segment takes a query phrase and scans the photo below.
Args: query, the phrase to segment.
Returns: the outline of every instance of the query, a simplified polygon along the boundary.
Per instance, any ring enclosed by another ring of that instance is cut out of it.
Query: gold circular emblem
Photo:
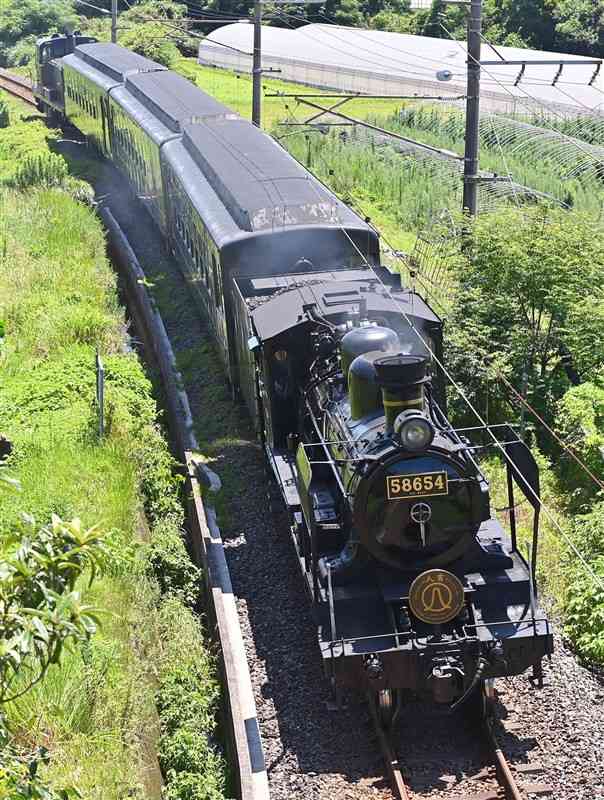
[[[431,624],[443,624],[451,620],[460,613],[464,605],[464,590],[461,581],[454,575],[446,570],[438,569],[433,569],[420,574],[413,582],[410,587],[409,600],[410,609],[417,618],[424,622]]]

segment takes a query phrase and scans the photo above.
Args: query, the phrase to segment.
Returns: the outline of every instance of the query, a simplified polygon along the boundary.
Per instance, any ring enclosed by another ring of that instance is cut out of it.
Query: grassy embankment
[[[128,350],[123,312],[118,305],[114,275],[106,259],[103,230],[92,210],[73,198],[83,187],[67,176],[64,161],[48,153],[48,141],[57,137],[18,102],[9,101],[11,124],[0,131],[0,430],[14,443],[9,472],[21,482],[22,491],[0,494],[0,556],[17,543],[22,532],[20,513],[27,512],[42,525],[54,514],[101,527],[110,554],[103,575],[82,589],[87,600],[100,610],[102,626],[89,643],[65,654],[60,665],[52,667],[43,682],[5,709],[16,745],[27,750],[44,745],[51,755],[43,774],[51,786],[75,785],[86,799],[159,798],[164,783],[163,797],[173,800],[222,797],[225,775],[224,763],[213,740],[215,707],[219,692],[213,659],[202,637],[196,607],[200,575],[189,559],[181,537],[183,518],[172,460],[160,430],[150,384],[136,355]],[[106,368],[106,436],[100,441],[96,431],[94,351],[100,351]]]

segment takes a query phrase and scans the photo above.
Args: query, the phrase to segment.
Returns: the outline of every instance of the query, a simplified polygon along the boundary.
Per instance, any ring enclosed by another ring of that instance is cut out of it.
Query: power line
[[[600,489],[604,491],[604,482],[597,477],[584,462],[564,440],[559,437],[532,406],[528,402],[505,377],[501,372],[497,376],[513,395],[517,401],[521,403],[541,424],[562,448],[584,471],[594,482]]]
[[[74,2],[80,5],[86,6],[91,8],[103,14],[111,16],[111,12],[106,9],[87,2],[87,0],[74,0]]]
[[[516,100],[521,100],[524,98],[520,98],[515,95],[503,84],[487,70],[483,68],[486,73],[493,81],[499,85],[511,96]],[[535,98],[527,92],[519,85],[517,88],[525,94],[527,99],[531,100],[535,103],[543,106],[547,108],[545,104]],[[442,28],[455,43],[461,47],[461,43],[457,42],[442,22],[439,23]],[[563,119],[555,110],[550,108],[550,112],[557,116],[561,117]],[[469,53],[467,58],[472,58]],[[582,149],[580,145],[578,149]]]

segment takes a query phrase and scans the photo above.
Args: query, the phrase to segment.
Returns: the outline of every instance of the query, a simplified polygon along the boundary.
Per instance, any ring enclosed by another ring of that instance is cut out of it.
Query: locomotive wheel
[[[375,699],[375,704],[378,717],[380,723],[384,729],[390,729],[394,723],[400,710],[401,699],[400,690],[387,689],[376,692]]]
[[[494,713],[495,694],[493,680],[482,680],[470,697],[465,705],[466,711],[473,722],[488,722],[492,717]]]

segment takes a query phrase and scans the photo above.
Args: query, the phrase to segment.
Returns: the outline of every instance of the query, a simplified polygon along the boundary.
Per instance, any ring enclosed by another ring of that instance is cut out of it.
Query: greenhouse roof
[[[444,92],[464,92],[466,76],[466,44],[458,41],[325,24],[308,24],[294,30],[269,26],[262,27],[262,56],[273,64],[277,61],[323,66],[326,71],[325,87],[329,85],[327,72],[352,71],[382,75],[390,81],[400,78],[401,82],[429,83],[431,92],[437,85]],[[517,85],[522,66],[489,65],[482,69],[482,87],[484,92],[550,105],[567,106],[575,110],[604,112],[604,70],[597,76],[592,87],[588,85],[595,72],[594,64],[566,65],[553,86],[559,67],[557,63],[549,65],[527,65]],[[232,55],[239,50],[245,57],[252,54],[253,25],[246,23],[236,23],[224,26],[211,33],[199,46],[200,61],[221,65],[220,52]],[[585,57],[510,47],[497,47],[497,51],[483,43],[482,60],[495,61],[501,58],[518,61],[571,59],[585,61]],[[452,74],[450,82],[437,82],[436,72],[448,69]]]

